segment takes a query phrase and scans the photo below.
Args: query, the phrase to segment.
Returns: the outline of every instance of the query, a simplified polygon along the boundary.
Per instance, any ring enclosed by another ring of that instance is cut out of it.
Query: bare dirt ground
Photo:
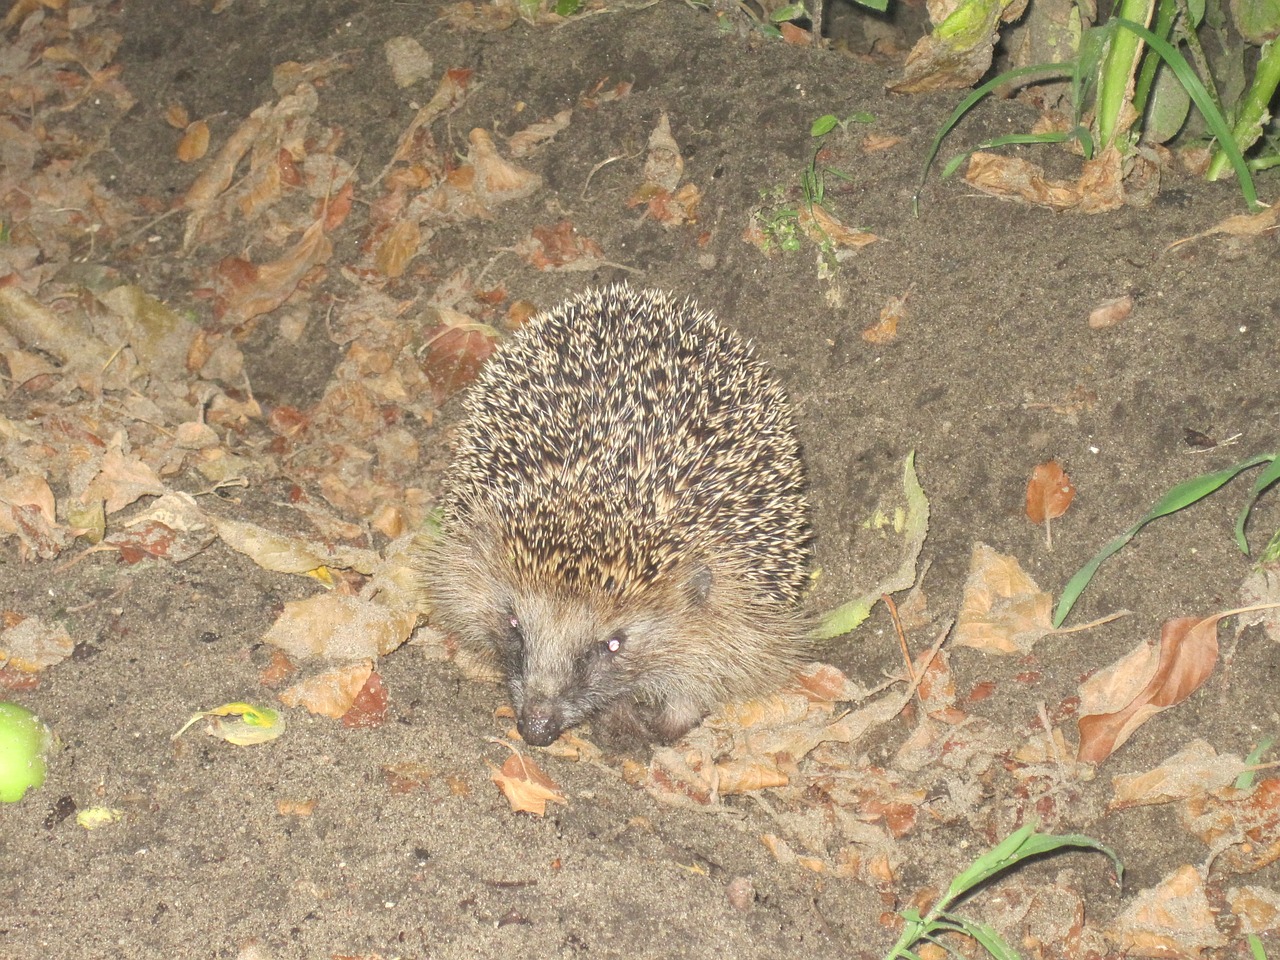
[[[58,735],[45,786],[0,809],[0,958],[125,957],[879,957],[897,937],[896,910],[927,905],[958,869],[1021,823],[1094,836],[1126,864],[1123,890],[1104,856],[1076,851],[1033,864],[971,905],[1027,956],[1242,955],[1250,931],[1278,956],[1276,790],[1228,791],[1189,760],[1171,768],[1185,786],[1164,803],[1122,807],[1114,778],[1151,771],[1197,740],[1236,763],[1280,727],[1277,629],[1221,627],[1222,654],[1204,683],[1095,767],[1075,762],[1082,681],[1160,636],[1162,622],[1236,608],[1255,565],[1229,535],[1254,474],[1147,530],[1103,568],[1067,623],[1132,612],[1092,630],[1047,636],[1014,656],[945,645],[931,696],[806,759],[788,754],[793,786],[711,799],[610,761],[531,752],[568,801],[539,816],[513,812],[489,777],[509,756],[499,688],[464,678],[433,642],[406,645],[377,660],[383,700],[365,727],[282,706],[264,680],[281,662],[261,640],[289,602],[324,593],[315,579],[267,569],[213,533],[192,553],[119,539],[161,491],[194,493],[202,515],[376,555],[431,508],[457,404],[443,399],[489,340],[458,324],[508,326],[515,301],[546,307],[591,285],[624,279],[689,295],[757,342],[795,401],[811,471],[821,572],[812,605],[825,610],[875,586],[901,560],[901,540],[864,522],[900,490],[904,459],[912,450],[932,516],[920,563],[927,602],[906,635],[918,655],[959,612],[975,543],[1011,556],[1054,598],[1073,572],[1177,482],[1280,447],[1278,236],[1212,236],[1168,248],[1245,209],[1235,188],[1168,174],[1153,205],[1086,217],[1002,202],[935,175],[911,213],[924,151],[958,96],[889,97],[883,89],[902,63],[775,42],[674,2],[610,9],[557,26],[446,21],[442,4],[238,1],[220,12],[182,0],[51,8],[6,35],[4,284],[60,318],[82,317],[106,349],[90,358],[8,330],[0,395],[0,480],[43,478],[59,512],[0,540],[0,601],[9,628],[25,617],[65,631],[72,655],[33,674],[10,662],[3,697],[35,709]],[[816,116],[872,115],[825,140],[828,210],[880,239],[825,263],[814,244],[768,256],[744,237],[763,204],[799,206]],[[104,304],[125,283],[164,303],[193,331],[169,371],[134,338],[124,375]],[[883,604],[857,632],[830,643],[822,656],[865,690],[907,670]],[[691,224],[657,205],[636,204],[651,135],[665,114],[699,201]],[[288,730],[263,746],[237,747],[194,730],[170,739],[192,713],[234,700],[283,708]],[[1065,466],[1078,494],[1047,541],[1023,510],[1031,468],[1052,458]],[[959,132],[957,144],[1030,128],[1037,114],[1016,100],[984,104]],[[258,108],[266,136],[196,203],[192,186]],[[392,37],[416,38],[432,61],[421,80],[397,88],[383,48]],[[541,180],[480,188],[485,130],[502,158]],[[105,543],[92,551],[66,505],[93,501],[106,502]],[[878,345],[863,337],[889,299],[911,293],[895,339]],[[207,156],[180,163],[181,124],[204,118],[212,131]],[[564,127],[516,158],[511,136],[572,109]],[[1249,521],[1254,554],[1280,526],[1274,490]],[[1102,301],[1130,295],[1133,313],[1105,330],[1085,322]],[[450,77],[458,86],[414,133],[411,125]],[[100,806],[119,818],[91,831],[75,815]],[[358,593],[363,578],[333,562],[339,592]],[[1236,443],[1209,449],[1188,446],[1187,429]],[[273,85],[273,71],[289,60],[315,68]],[[1075,158],[1028,152],[1068,176]],[[19,89],[43,65],[54,87]],[[431,349],[457,345],[454,368]],[[9,484],[0,503],[25,503]]]

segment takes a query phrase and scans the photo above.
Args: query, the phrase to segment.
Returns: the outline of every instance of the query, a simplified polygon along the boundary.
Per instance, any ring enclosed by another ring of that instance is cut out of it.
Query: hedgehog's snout
[[[545,701],[528,701],[523,706],[517,719],[517,728],[523,740],[530,745],[544,747],[554,742],[564,730],[563,712],[552,703]]]

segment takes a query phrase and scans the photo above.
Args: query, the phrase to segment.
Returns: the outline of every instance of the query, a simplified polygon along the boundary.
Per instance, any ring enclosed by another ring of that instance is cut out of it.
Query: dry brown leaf
[[[1105,300],[1096,307],[1090,314],[1087,322],[1090,329],[1104,329],[1118,324],[1128,318],[1132,313],[1134,302],[1132,295],[1127,294],[1121,297]]]
[[[1280,230],[1280,204],[1276,204],[1255,214],[1244,214],[1229,216],[1209,229],[1188,237],[1177,240],[1165,248],[1165,253],[1183,244],[1218,234],[1246,237],[1259,236]]]
[[[1158,644],[1145,643],[1108,668],[1101,671],[1082,684],[1079,726],[1080,740],[1078,759],[1084,762],[1100,763],[1123,744],[1136,729],[1156,714],[1179,703],[1200,687],[1212,672],[1218,657],[1217,623],[1227,612],[1207,618],[1186,617],[1172,619],[1163,624]]]
[[[1242,887],[1227,890],[1226,895],[1231,915],[1240,921],[1241,925],[1240,933],[1258,935],[1280,931],[1280,892],[1266,887],[1246,885]]]
[[[541,145],[555,136],[569,125],[573,112],[573,108],[564,108],[550,119],[533,123],[509,137],[506,143],[512,157],[523,157],[528,155]]]
[[[426,791],[430,784],[433,770],[425,764],[409,761],[385,764],[381,768],[381,772],[391,794],[400,795]]]
[[[847,227],[821,205],[815,204],[802,209],[798,217],[798,223],[810,240],[818,244],[830,243],[837,247],[852,249],[859,249],[882,238],[861,229]]]
[[[592,270],[606,263],[603,250],[594,240],[578,234],[575,226],[569,220],[562,220],[553,227],[534,227],[528,237],[516,245],[515,252],[537,270],[571,271]]]
[[[162,557],[178,563],[187,560],[204,549],[218,537],[208,519],[188,493],[165,493],[144,511],[124,522],[121,530],[115,530],[103,541],[119,549],[125,561],[133,562],[145,555]]]
[[[484,363],[496,348],[498,334],[494,328],[486,324],[478,323],[468,316],[450,308],[440,308],[437,313],[441,324],[430,332],[425,340],[430,348],[422,367],[437,405],[473,381]]]
[[[559,785],[544,773],[533,760],[514,752],[500,770],[490,764],[492,780],[502,793],[514,812],[527,812],[537,816],[544,816],[548,801],[564,805],[568,803]]]
[[[219,267],[219,274],[223,280],[217,307],[219,316],[228,322],[241,325],[278,307],[298,290],[299,285],[312,269],[327,262],[334,250],[320,219],[312,223],[297,242],[280,259],[259,265],[249,264],[249,271],[237,273],[242,280],[238,282]]]
[[[881,345],[891,342],[896,339],[898,326],[907,316],[907,304],[913,291],[909,289],[899,297],[891,297],[882,308],[879,320],[875,325],[862,331],[861,337],[868,342]]]
[[[355,597],[333,594],[322,594],[303,600],[286,602],[284,610],[262,638],[264,642],[284,650],[294,661],[317,657],[340,661],[386,655],[406,641],[416,625],[417,613],[414,609],[391,607]]]
[[[675,191],[683,175],[684,163],[679,147],[672,134],[668,114],[664,111],[660,116],[657,126],[651,134],[648,143],[648,150],[643,172],[644,184],[658,187],[669,192]]]
[[[490,134],[482,128],[474,128],[469,134],[470,148],[467,159],[468,163],[475,171],[474,189],[478,199],[488,208],[503,203],[527,197],[542,186],[542,178],[504,159],[499,155]]]
[[[990,38],[979,42],[966,49],[959,49],[933,34],[926,35],[916,42],[906,60],[901,79],[887,84],[885,88],[894,93],[922,93],[940,90],[961,89],[973,86],[989,69],[992,61],[993,43],[996,38],[994,18]]]
[[[385,57],[392,75],[393,81],[398,89],[404,89],[421,80],[428,78],[433,72],[432,59],[420,42],[415,38],[402,35],[390,38],[383,45]]]
[[[165,121],[172,127],[177,130],[183,130],[188,127],[191,122],[189,114],[186,108],[180,104],[171,104],[165,111]]]
[[[100,370],[108,365],[115,353],[94,331],[87,316],[81,310],[52,311],[17,286],[0,286],[0,325],[8,329],[23,344],[52,355],[65,365],[86,369]]]
[[[1015,557],[1001,555],[985,544],[978,543],[974,546],[955,632],[954,644],[1000,653],[1023,653],[1029,651],[1036,641],[1052,632],[1052,597],[1041,590],[1030,576],[1023,571]]]
[[[698,208],[702,199],[701,191],[693,183],[687,183],[673,193],[665,189],[649,184],[642,185],[626,202],[628,208],[644,204],[646,208],[646,216],[668,227],[673,227],[696,222]]]
[[[1248,790],[1225,789],[1216,794],[1191,797],[1186,804],[1190,831],[1211,849],[1219,852],[1214,860],[1214,869],[1234,873],[1253,872],[1280,860],[1280,778],[1267,778]]]
[[[57,556],[73,540],[73,532],[58,523],[54,495],[46,480],[33,474],[20,474],[0,480],[0,535],[17,535],[20,545],[20,554],[24,560],[33,558],[50,559]]]
[[[281,702],[290,707],[304,706],[311,713],[337,719],[342,718],[349,710],[373,671],[373,661],[366,660],[333,669],[311,677],[288,688],[280,694]]]
[[[376,270],[383,275],[393,279],[402,276],[407,265],[417,255],[422,239],[422,234],[418,224],[407,220],[400,220],[381,236],[374,258],[374,265]]]
[[[1075,488],[1057,461],[1051,460],[1040,464],[1034,468],[1026,490],[1026,515],[1031,522],[1038,524],[1060,517],[1066,512],[1075,496]]]
[[[620,81],[611,88],[605,89],[604,85],[608,80],[602,80],[590,91],[581,97],[579,103],[584,109],[594,109],[605,103],[616,101],[629,96],[633,87],[633,81]]]
[[[37,673],[68,658],[73,653],[74,644],[67,630],[60,625],[46,623],[38,617],[30,616],[11,624],[7,616],[0,631],[0,667],[29,674]]]
[[[136,457],[124,454],[120,447],[123,437],[116,437],[102,459],[100,468],[78,498],[82,504],[91,504],[95,501],[102,501],[107,515],[115,513],[144,496],[160,496],[168,491],[156,475],[152,467]]]
[[[1117,776],[1112,779],[1113,797],[1109,806],[1112,810],[1144,805],[1160,804],[1214,792],[1230,787],[1238,776],[1246,770],[1246,765],[1240,757],[1229,754],[1219,755],[1208,742],[1196,739],[1154,769],[1136,774]]]
[[[903,141],[903,137],[894,135],[886,135],[870,134],[862,139],[860,146],[863,152],[869,154],[881,152],[893,148]]]
[[[200,120],[187,126],[177,148],[176,155],[179,162],[188,163],[202,159],[207,153],[210,141],[210,132],[207,122]]]
[[[1081,197],[1078,185],[1065,181],[1047,177],[1040,166],[1017,157],[1007,157],[980,151],[971,155],[964,177],[970,185],[987,194],[1008,199],[1020,199],[1033,204],[1057,210],[1069,210],[1079,205]]]
[[[343,715],[342,719],[344,727],[355,729],[377,728],[385,722],[388,706],[388,693],[380,675],[375,671],[370,674],[349,708]]]
[[[1107,930],[1107,938],[1125,956],[1156,958],[1192,958],[1200,956],[1206,949],[1225,946],[1229,941],[1217,930],[1214,911],[1209,902],[1201,876],[1194,867],[1187,865],[1179,868],[1162,880],[1156,887],[1140,892]]]
[[[468,69],[450,69],[445,72],[431,100],[420,109],[401,136],[391,159],[375,180],[375,184],[382,181],[397,164],[412,158],[416,149],[418,131],[431,123],[443,113],[457,109],[464,99],[472,71]]]

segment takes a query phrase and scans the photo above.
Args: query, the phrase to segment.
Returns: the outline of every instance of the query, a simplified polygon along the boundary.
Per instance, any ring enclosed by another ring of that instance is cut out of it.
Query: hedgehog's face
[[[660,596],[638,597],[621,606],[605,598],[566,594],[515,594],[501,615],[493,647],[508,683],[521,737],[531,745],[547,746],[566,730],[588,720],[596,720],[606,740],[623,741],[675,740],[701,718],[701,705],[685,703],[679,695],[677,679],[683,675],[672,660],[684,631],[680,604],[672,605],[669,590]]]

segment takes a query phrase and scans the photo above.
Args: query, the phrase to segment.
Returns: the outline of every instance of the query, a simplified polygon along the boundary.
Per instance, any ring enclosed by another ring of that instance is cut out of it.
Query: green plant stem
[[[1241,153],[1250,148],[1261,136],[1263,119],[1266,115],[1268,106],[1280,85],[1280,41],[1272,40],[1263,46],[1252,84],[1240,106],[1238,118],[1232,132],[1232,141]],[[1206,180],[1215,181],[1222,178],[1231,160],[1220,143],[1214,154],[1206,174]]]
[[[1130,82],[1134,79],[1141,55],[1142,39],[1136,32],[1125,30],[1112,30],[1109,47],[1103,63],[1097,101],[1098,149],[1104,150],[1113,145],[1116,138],[1128,132],[1128,125],[1121,127],[1121,117],[1125,102],[1131,94]],[[1146,27],[1153,12],[1153,0],[1122,0],[1111,21],[1124,20]]]

